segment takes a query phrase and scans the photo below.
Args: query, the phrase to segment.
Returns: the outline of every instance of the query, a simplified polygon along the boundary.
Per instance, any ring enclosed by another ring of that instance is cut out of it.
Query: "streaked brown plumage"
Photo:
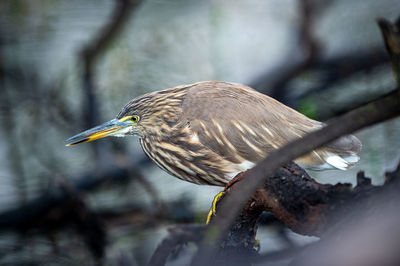
[[[82,133],[68,140],[69,145],[81,143],[109,135],[121,136],[130,135],[138,135],[143,149],[149,157],[163,169],[178,178],[199,184],[224,185],[236,174],[253,166],[272,151],[295,139],[324,126],[321,122],[312,120],[275,100],[244,85],[226,82],[201,82],[146,94],[130,101],[117,116],[116,120],[108,122],[106,132],[103,126]],[[361,148],[361,142],[355,137],[350,135],[341,138],[296,160],[301,165],[307,168],[318,169],[338,168],[345,169],[359,161],[357,154]]]

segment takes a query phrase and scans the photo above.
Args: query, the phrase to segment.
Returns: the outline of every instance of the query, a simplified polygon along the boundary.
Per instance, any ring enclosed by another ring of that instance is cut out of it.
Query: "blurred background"
[[[64,140],[94,125],[112,119],[130,99],[147,92],[205,80],[217,80],[243,83],[271,96],[313,118],[323,121],[393,90],[396,84],[376,21],[378,16],[393,21],[400,15],[400,2],[396,0],[331,0],[327,1],[297,0],[208,1],[150,0],[139,2],[116,0],[2,0],[0,7],[0,265],[69,265],[102,263],[106,265],[144,265],[171,225],[182,223],[204,223],[212,199],[222,188],[196,185],[178,180],[159,169],[146,158],[135,138],[108,138],[91,143],[70,147],[64,147]],[[349,182],[355,184],[357,170],[362,170],[377,184],[382,184],[385,171],[393,170],[400,158],[400,119],[383,123],[356,133],[363,143],[360,164],[348,171],[310,172],[312,176],[324,183]],[[278,250],[289,245],[306,243],[315,239],[292,233],[278,225],[266,222],[258,231],[262,251]],[[169,265],[185,265],[196,247],[188,244]],[[109,37],[105,37],[113,24],[116,28]]]

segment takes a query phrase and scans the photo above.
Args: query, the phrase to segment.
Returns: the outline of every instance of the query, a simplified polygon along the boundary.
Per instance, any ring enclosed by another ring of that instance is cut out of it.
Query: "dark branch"
[[[368,198],[382,189],[371,185],[370,179],[364,177],[361,171],[357,177],[358,183],[354,190],[350,184],[339,184],[335,185],[319,184],[313,179],[300,167],[294,163],[288,163],[280,168],[271,178],[266,179],[264,184],[246,204],[231,226],[227,235],[220,246],[217,254],[212,261],[213,265],[219,265],[219,262],[231,265],[251,265],[255,260],[260,261],[254,245],[258,219],[263,211],[270,212],[294,232],[305,235],[321,236],[328,230],[341,221],[337,213],[345,210],[351,213],[354,209],[355,203]],[[232,193],[240,191],[239,185],[242,180],[248,181],[248,171],[234,178],[234,182],[226,188],[224,196],[219,199],[216,212],[218,217],[220,204]],[[293,254],[298,253],[302,248],[294,247],[288,250]],[[362,209],[372,204],[365,204],[358,207]]]
[[[295,107],[296,99],[306,97],[318,93],[343,81],[357,73],[367,73],[378,66],[389,63],[389,58],[383,47],[376,47],[364,51],[350,52],[327,58],[316,58],[312,64],[298,66],[295,60],[285,61],[285,64],[279,65],[275,68],[258,79],[250,83],[250,86],[266,94],[271,95],[271,91],[282,90],[286,91],[286,95],[279,100],[292,107]],[[298,77],[307,72],[311,72],[322,77],[314,84],[312,84],[301,94],[291,86],[291,82]],[[286,73],[293,68],[297,69],[295,75]],[[336,115],[342,114],[347,111],[355,108],[351,108],[344,111],[336,112]],[[296,91],[296,96],[291,96],[290,91]],[[323,115],[323,119],[330,118]],[[277,82],[274,80],[282,80]],[[320,119],[320,114],[318,114]]]
[[[256,261],[273,260],[285,257],[290,257],[300,253],[306,248],[293,246],[289,249],[259,257],[255,244],[255,239],[260,215],[265,211],[269,212],[280,219],[287,227],[300,234],[321,236],[335,226],[342,223],[350,224],[350,218],[336,214],[340,212],[353,213],[357,209],[369,209],[365,206],[373,206],[374,199],[372,196],[387,188],[380,186],[372,186],[370,179],[364,177],[361,171],[357,176],[357,185],[354,189],[350,184],[339,184],[335,185],[319,184],[313,179],[301,168],[292,162],[281,167],[272,177],[265,180],[263,187],[259,189],[245,205],[241,212],[235,219],[233,225],[229,228],[229,232],[220,245],[216,246],[217,254],[212,259],[212,265],[250,265]],[[196,238],[190,234],[190,238],[186,238],[188,229],[192,234],[192,229],[179,227],[177,231],[173,231],[162,243],[153,255],[152,265],[164,265],[169,254],[177,247],[188,241],[196,242],[203,238],[203,226]],[[236,176],[227,187],[224,194],[217,203],[217,216],[221,215],[219,208],[221,203],[232,193],[240,191],[240,182],[248,180],[249,171]],[[206,235],[206,239],[214,236]]]
[[[299,3],[299,8],[300,18],[299,27],[295,33],[295,46],[291,49],[289,54],[285,57],[281,64],[274,70],[260,77],[249,86],[251,86],[263,92],[267,92],[272,97],[286,104],[284,97],[286,93],[285,89],[285,85],[287,82],[295,77],[305,69],[313,64],[315,60],[319,57],[321,50],[320,44],[314,35],[313,32],[314,23],[317,15],[322,13],[324,8],[328,6],[331,1],[320,2],[311,0],[301,0]]]
[[[169,229],[169,235],[160,243],[150,259],[148,266],[161,266],[165,265],[168,257],[178,246],[185,244],[188,242],[197,242],[202,239],[205,228],[205,226],[193,225],[184,225]]]
[[[96,60],[107,48],[116,38],[123,28],[129,19],[129,18],[132,13],[132,11],[142,2],[138,0],[116,0],[116,5],[111,16],[110,22],[104,26],[87,46],[82,50],[81,54],[82,54],[85,66],[85,72],[91,72],[92,67]]]
[[[254,241],[246,241],[247,237],[240,237],[241,241],[245,243],[245,247],[254,243],[256,225],[254,223],[258,218],[263,210],[270,212],[281,221],[294,232],[304,235],[320,236],[328,229],[337,222],[333,214],[349,205],[353,204],[358,200],[367,198],[382,187],[376,187],[371,185],[371,180],[363,175],[363,172],[359,172],[357,176],[357,186],[353,189],[351,184],[338,184],[334,185],[318,183],[308,175],[306,171],[294,163],[288,163],[277,170],[273,177],[266,179],[264,185],[253,195],[252,199],[248,201],[240,214],[236,218],[229,232],[229,237],[222,241],[228,245],[232,234],[235,234],[237,226],[242,231],[250,230],[251,233],[250,238]],[[226,190],[227,192],[220,200],[221,203],[229,194],[239,189],[239,184],[241,180],[248,180],[248,176],[249,172],[244,172],[237,181]]]
[[[331,265],[399,265],[400,261],[400,257],[397,248],[400,244],[400,231],[398,225],[400,221],[399,209],[398,205],[400,200],[399,192],[400,188],[400,163],[396,171],[386,174],[386,180],[385,185],[378,188],[368,197],[361,199],[356,199],[348,204],[347,209],[337,210],[336,218],[338,222],[331,226],[323,236],[317,245],[302,250],[297,254],[292,262],[293,265],[305,265],[309,266],[324,265],[328,260]]]
[[[85,102],[83,110],[85,125],[86,129],[92,127],[99,123],[100,114],[96,94],[96,88],[94,82],[93,66],[100,55],[102,55],[106,49],[116,38],[123,28],[135,8],[142,2],[138,0],[116,0],[116,5],[112,13],[109,23],[104,26],[87,46],[83,48],[80,54],[84,65],[82,77],[82,84],[85,96]],[[100,155],[99,146],[96,142],[92,147],[94,147],[96,155]]]

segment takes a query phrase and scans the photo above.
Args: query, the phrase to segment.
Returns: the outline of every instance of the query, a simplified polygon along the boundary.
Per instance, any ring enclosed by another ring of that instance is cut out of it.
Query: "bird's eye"
[[[135,115],[134,114],[131,118],[131,121],[135,123],[137,123],[139,120],[139,116]]]

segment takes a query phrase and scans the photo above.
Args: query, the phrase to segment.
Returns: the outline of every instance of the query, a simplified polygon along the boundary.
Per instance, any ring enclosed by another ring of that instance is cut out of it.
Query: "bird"
[[[130,100],[112,120],[76,135],[66,140],[66,146],[76,145],[109,136],[123,137],[133,135],[138,136],[142,148],[149,158],[165,171],[180,179],[198,184],[225,186],[237,175],[253,167],[271,152],[280,148],[286,144],[324,127],[324,123],[311,119],[270,97],[242,84],[218,81],[204,81],[148,93]],[[324,146],[294,160],[298,164],[305,169],[318,170],[335,169],[346,170],[357,163],[362,145],[359,139],[353,135],[345,135]]]

